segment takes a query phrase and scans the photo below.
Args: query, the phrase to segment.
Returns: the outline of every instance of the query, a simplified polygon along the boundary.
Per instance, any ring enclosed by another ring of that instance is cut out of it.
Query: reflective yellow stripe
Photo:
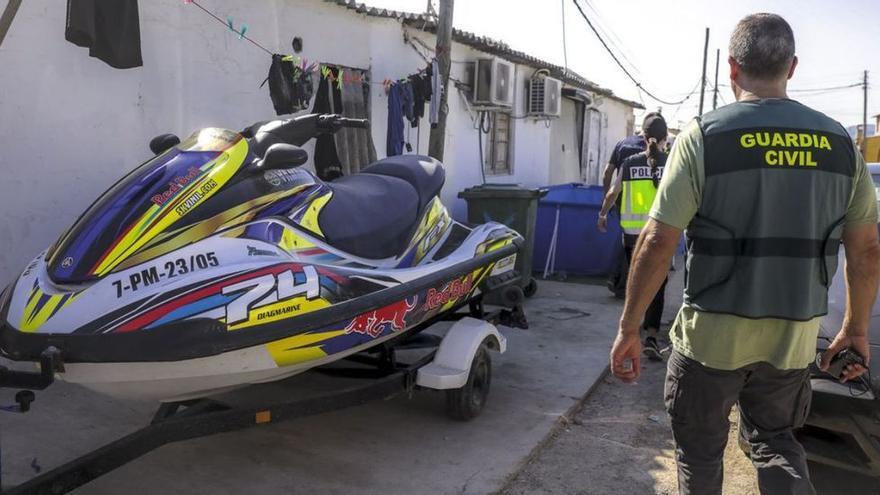
[[[621,218],[621,227],[628,233],[638,233],[647,223],[649,218],[648,214],[656,196],[656,190],[652,181],[646,180],[629,181],[625,180],[622,185]]]

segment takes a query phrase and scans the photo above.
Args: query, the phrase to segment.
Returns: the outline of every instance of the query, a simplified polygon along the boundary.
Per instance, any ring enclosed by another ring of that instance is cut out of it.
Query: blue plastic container
[[[603,198],[602,186],[585,186],[577,182],[547,187],[548,193],[539,201],[536,224],[534,253],[532,266],[535,272],[543,273],[546,265],[555,227],[557,231],[555,258],[552,271],[575,275],[596,276],[607,275],[622,252],[621,230],[617,213],[612,212],[608,217],[608,228],[606,233],[601,233],[597,230],[596,225]]]

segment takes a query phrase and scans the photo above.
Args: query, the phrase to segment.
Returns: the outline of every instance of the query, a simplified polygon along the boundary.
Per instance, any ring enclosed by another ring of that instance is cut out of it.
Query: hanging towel
[[[343,168],[343,174],[348,175],[356,173],[368,165],[376,161],[376,152],[370,129],[352,128],[342,128],[334,135],[337,148],[337,153]],[[368,78],[365,73],[351,69],[346,69],[346,73],[353,73],[359,75],[344,84],[341,90],[341,112],[336,112],[349,118],[365,119],[369,118],[368,109],[368,95],[369,87]]]
[[[142,66],[141,45],[139,29],[138,0],[68,0],[65,39],[78,46],[89,48],[89,55],[98,58],[114,68],[124,69]]]

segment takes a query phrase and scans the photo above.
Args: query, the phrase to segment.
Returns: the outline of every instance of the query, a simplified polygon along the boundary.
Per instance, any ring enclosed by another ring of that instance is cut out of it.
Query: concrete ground
[[[509,340],[506,355],[493,355],[493,383],[487,407],[480,418],[468,423],[453,422],[443,414],[443,394],[428,392],[288,422],[282,422],[165,446],[79,489],[82,494],[199,493],[286,493],[479,494],[498,491],[552,431],[560,417],[571,410],[603,374],[621,305],[601,286],[542,282],[538,294],[527,303],[530,330],[501,329]],[[112,400],[73,385],[59,383],[38,394],[32,411],[26,414],[0,413],[3,456],[3,480],[9,487],[148,423],[154,405]],[[12,392],[1,391],[0,405],[12,402]],[[298,382],[284,383],[288,390]]]

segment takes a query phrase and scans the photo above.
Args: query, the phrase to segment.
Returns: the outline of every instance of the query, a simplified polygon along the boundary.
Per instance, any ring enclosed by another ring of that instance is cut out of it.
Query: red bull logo
[[[428,290],[425,306],[425,310],[432,310],[445,304],[465,296],[470,293],[473,285],[473,275],[469,274],[462,279],[457,279],[450,282],[440,291],[432,288]]]
[[[375,338],[381,335],[390,327],[392,332],[404,330],[406,326],[405,319],[407,314],[417,307],[418,300],[418,296],[414,296],[411,302],[406,299],[397,302],[379,309],[357,316],[345,329],[347,334],[355,333],[362,334]]]

